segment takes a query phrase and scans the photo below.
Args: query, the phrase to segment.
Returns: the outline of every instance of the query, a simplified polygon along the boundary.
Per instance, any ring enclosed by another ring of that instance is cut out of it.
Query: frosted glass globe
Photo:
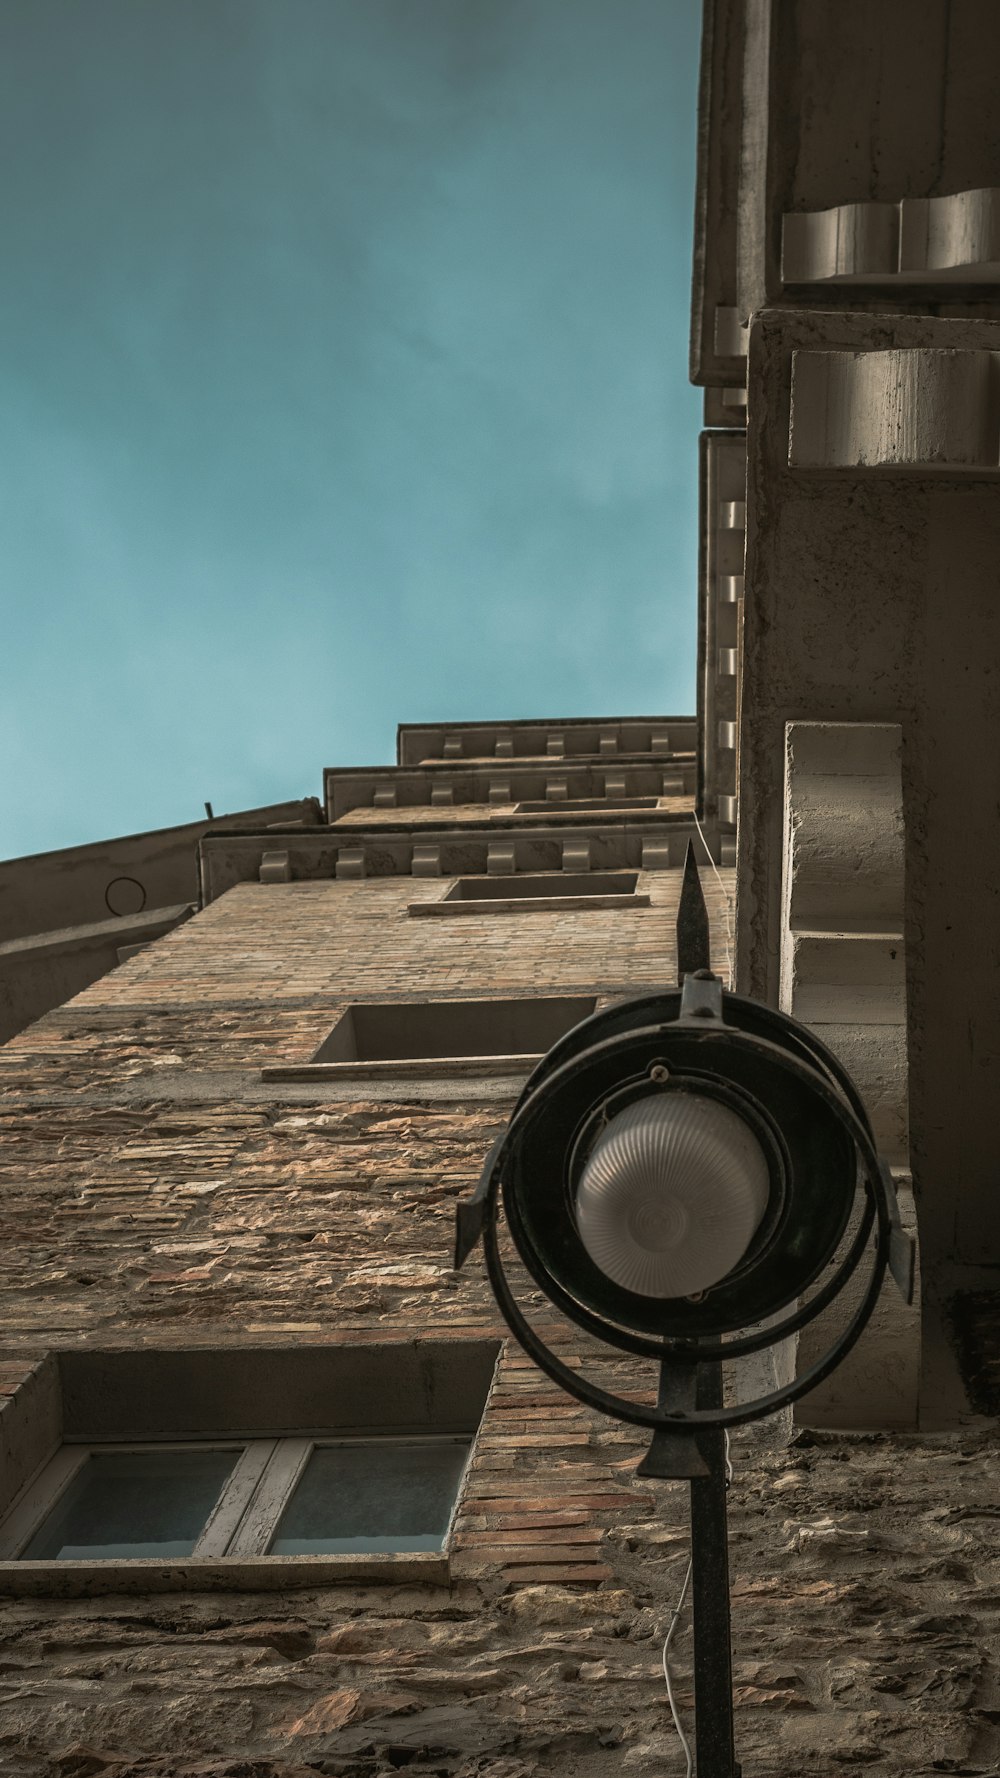
[[[746,1121],[719,1100],[693,1092],[673,1091],[638,1100],[609,1121],[586,1162],[577,1190],[576,1213],[579,1234],[592,1261],[616,1283],[643,1296],[671,1298],[693,1295],[719,1282],[742,1260],[763,1218],[769,1198],[770,1174],[765,1154]]]

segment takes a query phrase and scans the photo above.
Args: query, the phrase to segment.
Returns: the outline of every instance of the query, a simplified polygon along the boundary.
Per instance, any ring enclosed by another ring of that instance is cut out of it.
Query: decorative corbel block
[[[568,781],[566,777],[549,777],[546,781],[546,800],[551,802],[566,801],[568,793]]]
[[[373,796],[373,806],[377,808],[393,808],[397,806],[397,792],[395,787],[391,785],[376,785]]]
[[[650,748],[651,753],[655,756],[669,755],[672,751],[669,734],[665,732],[656,732],[651,735]]]
[[[605,796],[609,798],[623,798],[626,794],[626,773],[622,771],[604,774],[604,788]]]
[[[487,875],[503,875],[512,874],[516,871],[515,848],[513,842],[505,843],[489,843],[487,850]]]
[[[591,867],[591,861],[590,842],[578,839],[565,842],[562,848],[562,870],[569,872],[588,872]]]
[[[447,759],[461,758],[463,753],[462,736],[454,733],[445,736],[443,747],[443,757]]]
[[[454,802],[454,787],[450,785],[435,785],[431,791],[431,806],[451,806]]]
[[[261,884],[284,883],[291,881],[291,869],[289,852],[284,850],[263,851],[259,871],[259,880]]]
[[[600,731],[599,736],[599,752],[601,756],[616,755],[618,751],[618,736],[616,731]]]
[[[746,501],[722,501],[720,513],[720,528],[726,530],[745,531],[746,523]]]
[[[723,604],[737,604],[744,596],[744,577],[741,573],[731,575],[720,575],[719,580],[719,601]]]
[[[509,733],[497,734],[494,751],[496,758],[513,758],[513,739]]]
[[[488,798],[490,804],[508,804],[512,801],[510,780],[491,779],[489,783]]]
[[[670,840],[662,837],[657,839],[643,841],[641,857],[641,869],[646,870],[665,870],[671,867],[670,846]]]
[[[411,875],[422,877],[436,877],[442,875],[441,856],[441,847],[436,844],[415,844],[412,852]]]
[[[547,737],[546,752],[549,757],[565,757],[565,737],[561,734],[551,734]]]
[[[364,848],[341,848],[336,860],[335,873],[337,879],[363,879],[366,874],[366,864]]]

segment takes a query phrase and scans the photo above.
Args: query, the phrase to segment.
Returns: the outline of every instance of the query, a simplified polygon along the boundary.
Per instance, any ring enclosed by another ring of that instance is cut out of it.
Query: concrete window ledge
[[[448,1551],[391,1554],[236,1558],[173,1560],[64,1561],[52,1562],[14,1561],[0,1563],[0,1595],[80,1597],[161,1592],[278,1591],[348,1582],[359,1584],[394,1582],[419,1583],[447,1586],[450,1580]]]
[[[409,1079],[459,1075],[481,1077],[527,1075],[543,1060],[543,1052],[531,1054],[437,1057],[367,1061],[274,1065],[261,1067],[262,1080],[319,1082],[347,1079]]]

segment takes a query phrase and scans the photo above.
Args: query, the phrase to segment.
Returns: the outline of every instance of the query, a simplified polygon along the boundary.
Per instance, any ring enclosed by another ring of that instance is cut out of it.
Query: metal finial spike
[[[693,844],[689,839],[687,848],[676,927],[677,937],[677,978],[679,983],[683,983],[685,976],[699,970],[711,968],[709,919]]]

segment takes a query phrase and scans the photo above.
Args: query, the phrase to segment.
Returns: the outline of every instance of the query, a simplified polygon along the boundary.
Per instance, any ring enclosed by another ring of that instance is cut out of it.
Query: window
[[[6,1560],[53,1562],[188,1558],[394,1553],[442,1551],[470,1446],[470,1439],[439,1437],[429,1439],[253,1440],[244,1445],[156,1445],[106,1449],[64,1444],[4,1530],[0,1550]]]
[[[450,1531],[500,1349],[497,1339],[370,1341],[363,1346],[246,1346],[211,1350],[73,1350],[50,1354],[0,1411],[0,1592],[61,1594],[230,1587],[281,1588],[345,1580],[447,1580]]]
[[[555,996],[534,998],[355,1004],[348,1007],[308,1064],[264,1067],[261,1075],[269,1080],[368,1075],[431,1074],[443,1072],[526,1073],[560,1037],[597,1009],[594,996]]]
[[[441,899],[416,901],[408,904],[408,914],[417,917],[428,917],[535,912],[557,912],[572,908],[582,910],[648,908],[651,904],[649,893],[637,893],[638,871],[581,871],[544,874],[511,874],[499,876],[463,877],[456,880]]]
[[[459,878],[446,895],[447,901],[465,901],[577,897],[604,895],[632,895],[636,889],[638,872],[611,872],[555,873],[551,875],[518,875]]]

